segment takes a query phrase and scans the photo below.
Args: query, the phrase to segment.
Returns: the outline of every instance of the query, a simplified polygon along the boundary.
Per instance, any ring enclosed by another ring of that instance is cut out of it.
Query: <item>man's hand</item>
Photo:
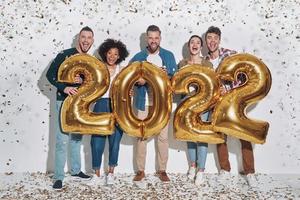
[[[75,83],[78,84],[82,84],[83,81],[79,74],[78,73],[75,77]]]
[[[222,96],[226,94],[227,92],[226,86],[224,85],[223,84],[220,88],[220,93]]]
[[[141,78],[139,78],[137,82],[139,86],[140,85],[145,85],[146,81],[145,79]]]
[[[162,70],[168,75],[168,72],[165,66],[161,67]]]
[[[78,93],[78,89],[75,87],[67,87],[64,89],[64,93],[71,96],[72,95],[74,95]]]

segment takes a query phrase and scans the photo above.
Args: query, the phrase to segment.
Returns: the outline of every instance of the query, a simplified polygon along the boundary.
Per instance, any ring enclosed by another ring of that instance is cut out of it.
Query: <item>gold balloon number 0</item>
[[[171,83],[166,73],[161,69],[147,62],[134,62],[121,71],[114,80],[111,90],[113,106],[113,112],[117,122],[120,126],[128,135],[145,138],[158,134],[168,123],[170,118],[172,101],[172,94]],[[145,119],[138,119],[136,113],[132,108],[132,99],[129,94],[131,89],[139,78],[145,79],[149,89],[152,90],[153,98],[152,104]]]
[[[58,71],[58,81],[70,84],[74,84],[75,75],[80,74],[84,74],[84,81],[78,89],[78,93],[76,95],[68,96],[64,101],[61,110],[61,126],[63,131],[84,134],[95,134],[110,135],[114,130],[114,126],[115,120],[112,113],[92,113],[90,108],[93,103],[106,92],[109,87],[109,73],[105,65],[96,58],[85,54],[77,54],[65,60],[61,65]]]

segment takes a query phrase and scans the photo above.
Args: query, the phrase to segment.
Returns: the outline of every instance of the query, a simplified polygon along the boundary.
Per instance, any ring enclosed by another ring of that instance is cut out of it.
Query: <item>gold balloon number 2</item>
[[[224,136],[221,134],[214,131],[212,124],[201,120],[201,114],[208,110],[212,108],[214,104],[218,101],[220,95],[219,84],[217,79],[217,75],[213,69],[206,66],[196,65],[187,65],[182,68],[176,73],[172,79],[172,86],[174,90],[174,93],[179,94],[187,95],[187,97],[177,108],[175,112],[174,120],[173,124],[174,130],[174,134],[176,139],[183,140],[199,142],[214,143],[220,143],[224,142]],[[189,88],[190,85],[196,86],[197,90],[191,96]]]
[[[76,95],[68,96],[64,101],[61,110],[61,127],[64,132],[69,132],[85,134],[95,134],[110,135],[114,130],[114,126],[115,120],[112,113],[92,113],[90,108],[93,103],[106,92],[109,87],[109,73],[105,65],[96,58],[85,54],[77,54],[65,60],[61,65],[58,71],[58,81],[70,84],[74,84],[75,75],[79,74],[83,74],[84,78],[84,81],[78,89],[78,93]]]
[[[237,80],[238,75],[242,73],[246,75],[247,81],[240,87],[235,88],[222,97],[221,101],[216,104],[212,118],[212,122],[215,131],[219,131],[232,136],[249,141],[260,144],[264,143],[266,138],[269,126],[270,123],[254,119],[249,119],[245,114],[245,112],[249,106],[259,101],[267,95],[271,87],[272,80],[270,71],[264,63],[256,57],[249,54],[236,54],[225,59],[218,68],[217,71],[221,80],[231,80],[229,81]]]

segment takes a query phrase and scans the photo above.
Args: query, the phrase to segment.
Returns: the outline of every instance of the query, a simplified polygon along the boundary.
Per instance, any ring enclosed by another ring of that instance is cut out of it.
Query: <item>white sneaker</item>
[[[219,182],[223,185],[225,186],[231,183],[231,176],[230,172],[226,171],[222,169],[221,171],[220,169],[219,178]]]
[[[196,175],[195,184],[196,185],[198,186],[204,183],[204,172],[202,172],[198,171]]]
[[[106,177],[106,184],[109,185],[113,185],[114,183],[114,174],[112,173],[108,173]]]
[[[91,179],[90,180],[86,182],[86,185],[92,186],[96,186],[104,184],[103,183],[101,175],[99,178],[97,175],[93,175]]]
[[[187,177],[191,180],[194,180],[196,172],[196,168],[194,167],[190,167],[188,173]]]
[[[254,173],[249,173],[251,174],[247,174],[246,177],[247,182],[250,187],[254,188],[258,187],[258,182]]]

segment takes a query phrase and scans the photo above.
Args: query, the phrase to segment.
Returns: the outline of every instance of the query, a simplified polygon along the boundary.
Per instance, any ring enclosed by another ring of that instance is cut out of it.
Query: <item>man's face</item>
[[[147,41],[148,49],[150,53],[155,53],[158,49],[160,45],[161,37],[159,31],[148,31],[147,34]]]
[[[219,49],[220,41],[220,36],[214,33],[208,33],[206,36],[206,41],[207,47],[209,51],[210,52],[214,52],[218,50]]]
[[[78,42],[80,53],[87,53],[90,48],[92,45],[94,41],[93,34],[92,32],[88,31],[82,31],[79,36]]]

